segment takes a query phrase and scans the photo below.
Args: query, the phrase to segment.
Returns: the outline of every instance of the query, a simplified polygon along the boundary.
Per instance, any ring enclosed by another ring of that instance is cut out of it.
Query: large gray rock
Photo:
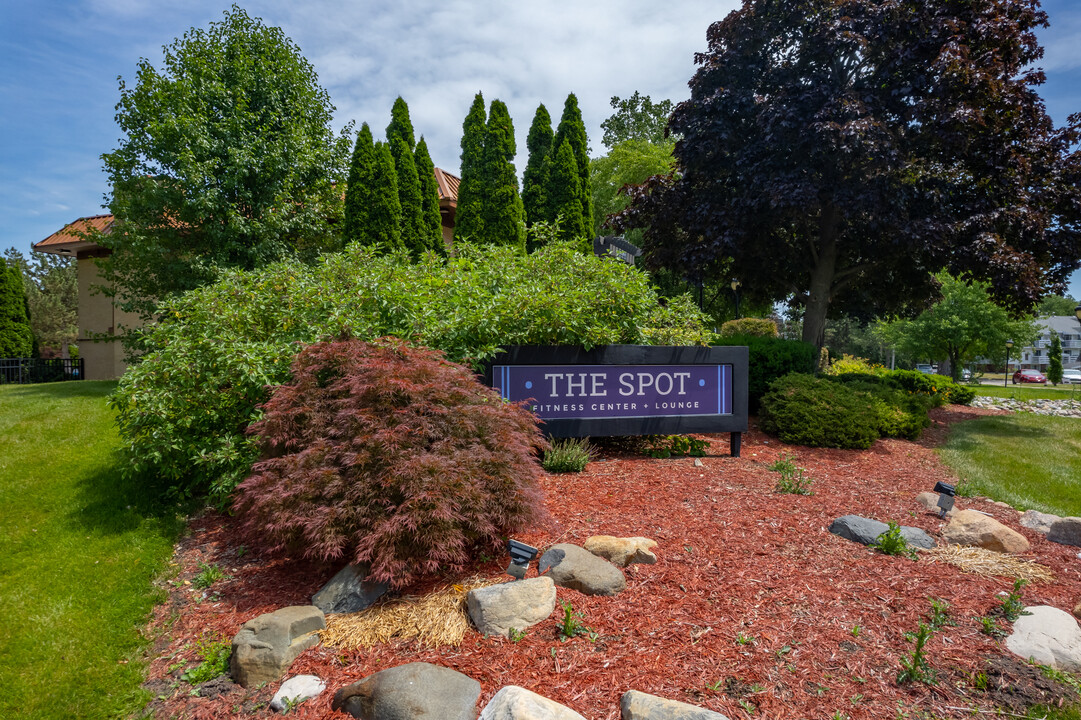
[[[626,580],[622,572],[611,563],[578,546],[566,542],[554,546],[545,552],[538,561],[538,573],[548,573],[556,585],[576,590],[589,595],[616,595],[626,587]]]
[[[283,683],[272,699],[270,705],[271,709],[280,712],[288,710],[290,703],[297,704],[319,695],[325,690],[326,685],[319,677],[312,675],[298,675]]]
[[[1004,641],[1008,650],[1025,660],[1032,658],[1035,662],[1067,672],[1081,672],[1081,631],[1076,620],[1068,612],[1049,606],[1025,607],[1029,615],[1023,615],[1014,622],[1012,634]]]
[[[584,548],[591,553],[607,560],[618,567],[625,567],[633,563],[655,564],[657,559],[652,550],[658,544],[650,538],[636,536],[625,538],[604,535],[592,536],[585,541]]]
[[[1081,517],[1066,517],[1056,520],[1051,526],[1047,534],[1047,539],[1052,542],[1075,546],[1081,546]]]
[[[247,687],[278,680],[301,652],[318,644],[319,640],[317,633],[326,627],[324,613],[314,606],[292,606],[259,616],[245,623],[232,641],[232,654],[230,660],[231,675],[238,684]]]
[[[729,720],[726,716],[709,710],[681,702],[662,698],[633,690],[629,690],[621,697],[621,720]]]
[[[481,712],[478,720],[586,720],[583,716],[564,706],[524,688],[516,686],[506,686],[497,692]]]
[[[368,607],[387,591],[388,585],[384,583],[375,583],[367,580],[366,571],[363,567],[353,564],[342,569],[312,597],[313,604],[327,614],[342,614],[358,612]]]
[[[965,510],[956,514],[942,531],[943,538],[947,543],[965,546],[975,546],[998,552],[1019,553],[1029,551],[1030,543],[1024,536],[991,517],[974,510]]]
[[[1018,521],[1020,525],[1043,535],[1047,535],[1053,523],[1063,518],[1056,515],[1041,512],[1033,510],[1028,510],[1023,513]]]
[[[556,592],[553,580],[549,576],[545,576],[473,589],[467,595],[467,606],[470,617],[477,629],[484,635],[500,635],[509,638],[511,629],[522,631],[548,618],[555,608]]]
[[[474,720],[481,687],[479,682],[463,674],[447,668],[426,663],[411,663],[377,672],[336,692],[331,705],[333,710],[342,711],[362,720]]]
[[[833,521],[829,528],[830,532],[846,539],[866,545],[872,545],[880,535],[889,529],[888,524],[876,520],[855,515],[846,515]],[[900,526],[900,532],[908,544],[917,548],[928,549],[935,547],[935,541],[922,529],[906,526]]]

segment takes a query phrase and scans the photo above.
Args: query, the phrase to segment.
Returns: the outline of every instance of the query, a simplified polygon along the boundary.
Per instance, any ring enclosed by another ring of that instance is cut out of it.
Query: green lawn
[[[5,623],[0,635],[0,718],[117,718],[137,710],[147,700],[139,686],[143,678],[141,630],[154,603],[161,600],[150,581],[164,569],[183,524],[174,511],[158,505],[147,492],[120,480],[114,455],[118,440],[105,399],[116,383],[87,381],[28,386],[0,386],[0,615]]]
[[[957,474],[970,492],[1006,502],[1020,510],[1032,509],[1064,516],[1081,516],[1081,420],[1019,413],[1014,415],[985,417],[953,425],[946,445],[940,451],[943,459]]]
[[[1081,386],[1075,385],[1046,386],[1038,385],[1011,385],[1007,387],[983,385],[974,388],[978,395],[987,397],[1010,398],[1019,400],[1034,399],[1076,399],[1081,400]]]

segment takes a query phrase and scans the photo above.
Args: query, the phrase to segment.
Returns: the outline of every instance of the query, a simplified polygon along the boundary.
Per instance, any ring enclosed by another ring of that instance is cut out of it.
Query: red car
[[[1015,372],[1012,377],[1013,384],[1024,383],[1047,384],[1047,380],[1045,376],[1037,370],[1027,369],[1022,369]]]

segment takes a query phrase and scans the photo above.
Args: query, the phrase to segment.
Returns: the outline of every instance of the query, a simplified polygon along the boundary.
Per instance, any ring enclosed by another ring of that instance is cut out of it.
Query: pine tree
[[[562,116],[553,139],[552,148],[557,152],[564,140],[570,141],[578,169],[582,202],[582,217],[593,219],[592,187],[589,172],[588,139],[575,94],[570,93],[566,100]],[[556,187],[550,178],[547,187],[550,193]],[[583,238],[590,239],[588,229]]]
[[[570,139],[564,139],[549,164],[549,207],[554,217],[560,218],[558,239],[578,242],[584,251],[592,252],[591,243],[587,248],[586,244],[588,237],[587,230],[588,226],[582,213],[583,204],[579,170]]]
[[[483,221],[481,211],[481,205],[484,193],[483,159],[486,131],[486,115],[483,96],[478,92],[463,124],[463,130],[459,188],[454,233],[454,242],[479,240],[483,233]]]
[[[522,200],[519,194],[517,176],[513,162],[516,152],[513,124],[506,105],[501,100],[493,100],[490,106],[485,138],[483,176],[486,188],[482,206],[483,230],[482,236],[485,242],[498,245],[512,245],[525,252],[525,218]]]
[[[413,154],[405,142],[399,137],[395,137],[387,142],[393,156],[397,177],[401,216],[401,243],[414,257],[418,257],[430,248],[430,240],[424,219],[420,182]]]
[[[445,253],[445,248],[442,232],[442,223],[439,208],[439,194],[435,174],[435,168],[423,135],[417,144],[414,156],[420,187],[423,219],[430,249],[441,254]]]
[[[1059,384],[1062,380],[1063,373],[1062,358],[1062,349],[1059,334],[1053,330],[1051,330],[1052,337],[1049,352],[1049,362],[1047,374],[1047,379],[1055,385]]]
[[[358,242],[364,245],[382,245],[389,250],[401,247],[401,208],[398,196],[397,177],[392,158],[384,143],[374,144],[369,126],[364,122],[359,133],[353,155],[345,197],[344,235],[347,242]]]
[[[393,147],[394,139],[402,139],[412,153],[416,144],[414,137],[414,130],[410,118],[407,104],[400,95],[394,103],[392,109],[392,119],[386,130],[386,138],[389,145]]]
[[[9,265],[6,260],[0,259],[0,358],[15,358],[30,357],[33,351],[34,339],[30,326],[27,305],[20,268],[14,264]]]
[[[550,221],[554,219],[546,205],[546,161],[552,150],[553,133],[550,115],[542,103],[537,109],[527,138],[528,161],[524,171],[522,196],[528,226],[540,221]]]

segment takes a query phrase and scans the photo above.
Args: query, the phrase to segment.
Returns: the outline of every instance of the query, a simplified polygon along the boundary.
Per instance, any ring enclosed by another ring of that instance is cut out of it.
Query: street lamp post
[[[1004,387],[1007,387],[1007,383],[1009,375],[1009,363],[1010,351],[1015,343],[1011,340],[1007,340],[1005,344],[1006,348],[1006,360],[1004,378]]]
[[[730,285],[734,296],[735,308],[735,318],[740,320],[739,299],[738,289],[741,284],[738,279],[732,278]],[[1078,309],[1079,317],[1081,319],[1081,305]]]

